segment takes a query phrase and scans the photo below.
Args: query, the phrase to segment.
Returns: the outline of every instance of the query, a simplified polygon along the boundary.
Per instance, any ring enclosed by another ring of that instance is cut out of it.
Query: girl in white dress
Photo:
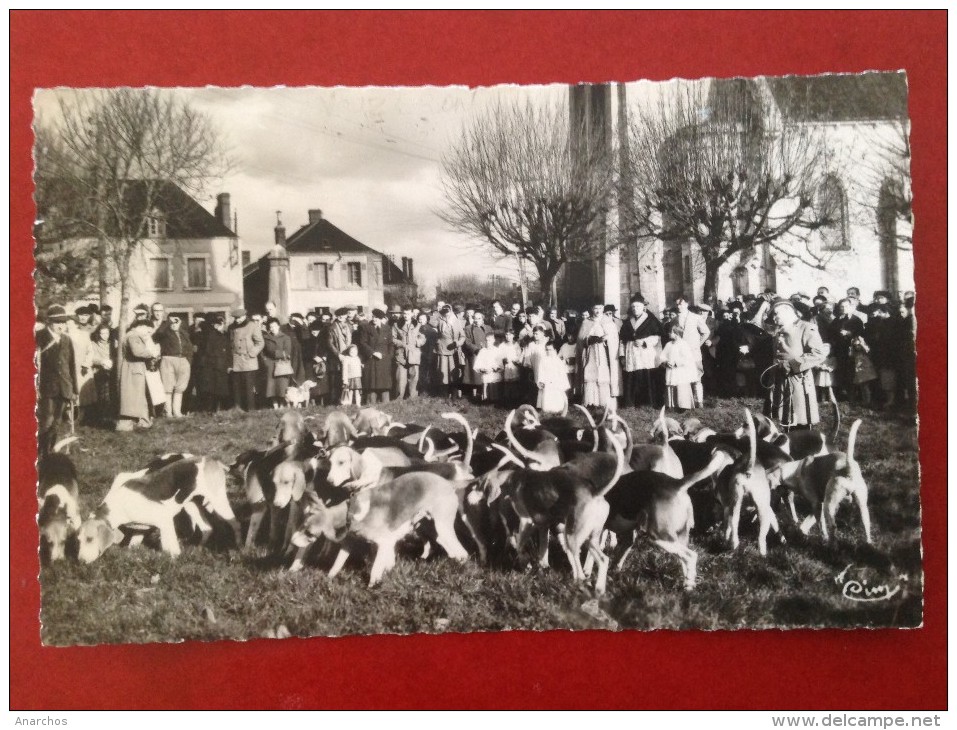
[[[478,377],[481,385],[480,400],[486,402],[499,403],[501,399],[504,365],[494,331],[488,331],[485,344],[476,354],[472,366],[473,371]]]
[[[694,407],[692,384],[698,380],[697,362],[693,355],[687,342],[672,327],[667,330],[667,342],[659,355],[659,362],[665,369],[665,380],[667,396],[667,404],[669,408],[688,409]]]
[[[566,364],[559,356],[553,341],[548,341],[545,346],[545,354],[538,362],[536,380],[538,387],[538,397],[536,405],[543,413],[561,413],[564,409],[567,399],[567,393],[569,386],[569,380]]]

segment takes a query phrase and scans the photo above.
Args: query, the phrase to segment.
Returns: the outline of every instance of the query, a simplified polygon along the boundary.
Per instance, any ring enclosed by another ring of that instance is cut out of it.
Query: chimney
[[[310,209],[308,212],[308,221],[309,225],[313,225],[322,221],[322,209]]]
[[[407,257],[407,273],[406,275],[408,282],[414,281],[413,265],[413,261],[412,257]]]
[[[275,241],[276,245],[285,247],[286,243],[286,232],[281,220],[281,211],[276,211],[277,219],[277,224],[274,229],[275,235]]]
[[[230,199],[230,194],[226,193],[217,194],[217,202],[215,210],[215,216],[225,228],[230,228],[233,224]]]

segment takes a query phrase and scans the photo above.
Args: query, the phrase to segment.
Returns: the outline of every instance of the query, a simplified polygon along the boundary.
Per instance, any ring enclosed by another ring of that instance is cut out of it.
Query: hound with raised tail
[[[629,463],[632,469],[636,471],[654,471],[666,474],[676,479],[680,479],[685,473],[678,456],[670,444],[670,433],[675,433],[670,427],[669,421],[676,427],[677,423],[665,416],[664,406],[661,410],[655,426],[651,433],[653,438],[660,435],[662,439],[662,444],[640,444],[634,445]]]
[[[207,457],[189,457],[180,459],[152,472],[118,475],[104,499],[91,517],[84,522],[79,533],[79,560],[88,563],[93,562],[109,547],[122,541],[124,537],[120,527],[133,526],[159,529],[161,548],[175,558],[181,551],[173,519],[181,512],[186,512],[195,524],[200,524],[204,543],[212,530],[200,512],[200,506],[226,521],[232,528],[236,545],[241,543],[239,526],[228,500],[226,490],[226,468],[220,461]]]
[[[689,488],[708,476],[707,469],[679,479],[657,471],[634,471],[624,475],[605,497],[609,505],[609,514],[604,527],[618,536],[618,543],[612,562],[616,570],[621,569],[634,543],[636,532],[647,535],[659,548],[676,556],[680,560],[686,590],[694,589],[697,577],[697,554],[689,545],[690,532],[694,525],[693,507],[688,492]]]
[[[317,500],[306,507],[306,517],[301,528],[292,536],[292,545],[301,550],[309,547],[321,535],[338,544],[339,552],[329,573],[330,578],[335,577],[341,570],[358,541],[372,542],[377,548],[370,575],[369,586],[375,586],[395,564],[395,545],[425,519],[430,519],[434,525],[437,543],[455,560],[464,561],[469,556],[455,536],[454,523],[459,507],[459,500],[452,483],[434,474],[415,472],[403,475],[390,482],[357,492],[350,499],[335,506],[327,507]],[[297,561],[290,570],[298,570],[302,561]]]
[[[868,488],[854,454],[857,435],[862,420],[858,419],[853,422],[848,437],[847,453],[835,452],[819,456],[809,456],[798,461],[786,462],[769,475],[773,484],[783,484],[789,491],[789,497],[796,493],[804,497],[812,505],[812,513],[799,525],[802,532],[808,535],[816,520],[820,520],[823,538],[827,541],[836,537],[836,513],[841,503],[852,498],[858,506],[867,543],[872,543],[871,526],[868,504]],[[792,517],[798,521],[793,498],[789,498]]]
[[[753,414],[758,438],[769,443],[776,445],[793,459],[798,460],[811,456],[819,456],[827,454],[834,449],[840,429],[841,419],[840,409],[836,401],[831,401],[834,409],[833,428],[829,434],[811,430],[794,430],[786,432],[781,432],[777,425],[769,418],[761,414]],[[739,438],[743,436],[746,428],[746,423],[735,433]]]
[[[509,540],[520,552],[528,533],[537,528],[538,534],[539,564],[546,568],[549,531],[555,532],[571,566],[574,580],[583,582],[587,577],[581,561],[581,550],[586,547],[589,555],[599,566],[595,587],[596,594],[601,595],[606,591],[608,559],[600,548],[600,536],[608,515],[609,506],[604,497],[624,473],[624,454],[616,439],[610,439],[616,458],[614,472],[606,482],[599,483],[586,476],[586,472],[596,471],[590,458],[587,471],[572,462],[546,470],[524,468],[486,475],[484,491],[501,516],[510,511],[519,518],[518,534]],[[586,457],[603,457],[603,454],[585,454]],[[502,519],[508,530],[508,520]]]
[[[734,459],[729,466],[724,467],[717,480],[717,495],[724,509],[725,535],[734,550],[739,544],[738,532],[744,497],[750,496],[756,507],[759,520],[759,532],[758,539],[759,553],[763,556],[767,555],[767,534],[772,527],[780,536],[780,529],[771,505],[771,489],[765,468],[757,461],[757,439],[755,426],[749,410],[745,408],[745,422],[748,426],[748,441],[749,449],[747,457],[741,455]]]
[[[38,521],[41,544],[49,561],[53,562],[65,558],[67,540],[81,528],[77,471],[71,459],[62,451],[79,438],[75,436],[70,436],[57,442],[48,453],[40,456],[37,466],[38,472],[38,493],[43,496],[38,499],[39,510]]]

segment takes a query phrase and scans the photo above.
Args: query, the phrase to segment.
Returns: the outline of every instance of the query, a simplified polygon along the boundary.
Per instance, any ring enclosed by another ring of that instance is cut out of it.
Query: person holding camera
[[[662,399],[660,381],[661,372],[657,365],[658,358],[662,345],[661,341],[663,330],[661,322],[646,309],[646,302],[641,294],[635,294],[630,300],[628,316],[621,325],[619,356],[622,362],[623,378],[623,392],[622,403],[623,407],[636,407],[647,404],[656,408],[660,407]]]

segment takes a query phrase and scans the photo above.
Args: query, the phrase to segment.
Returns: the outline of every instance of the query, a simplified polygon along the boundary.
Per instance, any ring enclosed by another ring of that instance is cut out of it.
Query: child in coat
[[[353,344],[347,348],[347,354],[342,356],[342,370],[343,390],[341,404],[347,405],[354,401],[355,405],[361,405],[362,385],[362,374],[363,364],[359,358],[357,345]]]
[[[480,401],[485,402],[499,403],[501,401],[504,366],[495,332],[489,331],[486,335],[485,345],[476,354],[472,366],[474,372],[478,375],[481,387],[480,392]]]
[[[853,369],[853,383],[857,398],[862,405],[870,405],[872,383],[878,379],[878,374],[869,355],[870,349],[863,337],[857,336],[852,340],[850,349]]]
[[[559,357],[565,362],[567,375],[570,383],[574,383],[575,379],[577,363],[577,354],[576,337],[573,332],[566,332],[565,339],[558,352]],[[573,384],[571,387],[571,395],[575,394]]]
[[[665,378],[668,407],[682,410],[694,407],[693,393],[691,383],[698,379],[697,366],[689,346],[677,333],[669,328],[667,342],[659,356],[659,362],[665,369]]]
[[[516,340],[515,332],[511,329],[507,329],[503,335],[504,341],[498,347],[499,355],[503,368],[503,381],[502,385],[504,405],[511,407],[517,404],[519,383],[521,378],[522,349]]]

